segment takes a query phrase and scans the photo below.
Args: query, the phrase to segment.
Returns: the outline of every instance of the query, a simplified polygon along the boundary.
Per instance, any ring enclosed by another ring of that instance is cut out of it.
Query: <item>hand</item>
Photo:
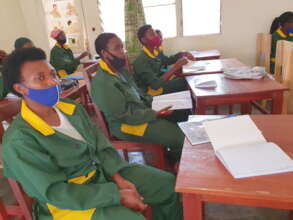
[[[194,57],[191,53],[187,52],[181,52],[181,54],[182,56],[187,58],[188,59],[192,61],[196,61],[196,57]]]
[[[85,57],[89,55],[90,54],[86,51],[82,53],[79,57],[79,59],[83,59]]]
[[[143,197],[138,197],[136,193],[132,190],[126,189],[122,189],[124,190],[120,190],[121,204],[126,207],[132,210],[140,212],[146,211],[145,210],[148,206],[141,201],[143,201]]]
[[[113,178],[114,181],[117,185],[120,190],[122,190],[126,189],[134,191],[134,192],[138,195],[136,196],[140,198],[141,196],[138,192],[135,185],[121,176],[119,173],[115,173],[117,174],[114,174],[112,178]]]
[[[171,115],[173,112],[173,110],[171,110],[172,106],[168,106],[168,107],[162,109],[157,112],[156,115],[159,117],[165,117]]]
[[[177,60],[173,67],[176,71],[177,70],[181,68],[182,68],[182,66],[187,64],[188,62],[189,61],[185,58],[181,58]]]

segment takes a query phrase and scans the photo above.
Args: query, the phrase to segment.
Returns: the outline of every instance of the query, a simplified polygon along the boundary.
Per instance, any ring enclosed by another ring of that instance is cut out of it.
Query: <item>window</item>
[[[124,0],[99,0],[99,7],[101,14],[102,27],[104,32],[109,32],[117,34],[124,42],[125,36],[125,30],[124,19],[125,21],[124,14]]]
[[[182,0],[182,4],[183,26],[183,36],[198,35],[211,34],[220,33],[220,21],[221,23],[220,14],[220,0]]]
[[[144,11],[145,13],[146,23],[152,25],[154,29],[158,29],[162,31],[164,37],[173,37],[177,36],[176,13],[176,1],[174,0],[143,0]]]
[[[221,0],[142,0],[147,24],[151,24],[154,29],[158,29],[162,31],[164,38],[180,36],[203,35],[220,33],[221,21]],[[123,40],[125,39],[124,12],[124,0],[99,0],[100,6],[102,25],[104,32],[114,32]]]

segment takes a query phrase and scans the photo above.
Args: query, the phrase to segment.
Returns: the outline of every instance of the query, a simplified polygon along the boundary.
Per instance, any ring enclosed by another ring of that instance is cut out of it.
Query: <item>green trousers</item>
[[[160,118],[152,122],[150,122],[145,132],[144,136],[138,136],[127,134],[120,132],[117,134],[112,134],[119,139],[122,140],[137,142],[146,142],[151,143],[160,144],[168,148],[175,153],[178,153],[178,158],[180,157],[182,149],[185,136],[181,130],[178,126],[176,122],[182,121],[186,121],[188,117],[189,111],[174,111],[173,114],[165,119],[164,118]]]
[[[138,165],[120,171],[120,174],[135,185],[138,191],[144,198],[144,203],[152,207],[153,220],[182,220],[182,206],[179,200],[179,195],[174,192],[175,184],[175,177],[171,174],[151,167]],[[97,209],[93,215],[92,220],[145,220],[144,216],[137,212],[131,210],[123,206],[114,206],[101,209]]]
[[[168,82],[168,83],[163,86],[163,94],[167,94],[175,92],[179,92],[181,91],[188,90],[188,85],[184,77],[178,77],[173,79],[169,81]]]

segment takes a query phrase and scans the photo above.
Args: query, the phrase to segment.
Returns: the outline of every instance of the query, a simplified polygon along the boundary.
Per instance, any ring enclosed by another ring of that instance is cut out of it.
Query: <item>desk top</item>
[[[192,146],[186,138],[184,146],[177,178],[176,189],[177,192],[186,193],[192,193],[203,196],[212,196],[228,198],[232,201],[236,199],[257,199],[267,201],[276,201],[293,203],[293,172],[239,179],[234,179],[218,159],[215,155],[210,143],[196,145]],[[293,126],[293,115],[253,115],[251,117],[263,134],[267,141],[276,143],[278,145],[293,159],[293,140],[292,136]]]
[[[210,74],[208,75],[191,76],[185,77],[193,93],[197,97],[212,97],[217,96],[236,95],[258,93],[273,91],[284,91],[289,89],[276,81],[272,80],[267,77],[257,80],[240,80],[230,79],[226,78],[223,74]],[[215,80],[217,83],[217,87],[213,89],[203,89],[195,88],[195,80]]]

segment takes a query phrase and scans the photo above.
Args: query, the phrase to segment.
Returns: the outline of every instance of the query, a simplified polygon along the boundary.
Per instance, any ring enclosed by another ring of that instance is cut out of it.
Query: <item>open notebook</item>
[[[153,110],[158,111],[166,107],[171,106],[172,106],[171,110],[188,109],[192,109],[192,101],[190,91],[181,91],[183,92],[179,92],[162,95],[157,96],[153,97],[152,108]]]
[[[247,116],[240,116],[218,120],[204,122],[204,126],[212,144],[216,155],[219,159],[232,175],[235,178],[239,178],[263,175],[287,172],[289,171],[293,171],[293,162],[289,156],[279,147],[275,144],[266,141],[261,132],[254,123],[250,117],[246,115]]]

